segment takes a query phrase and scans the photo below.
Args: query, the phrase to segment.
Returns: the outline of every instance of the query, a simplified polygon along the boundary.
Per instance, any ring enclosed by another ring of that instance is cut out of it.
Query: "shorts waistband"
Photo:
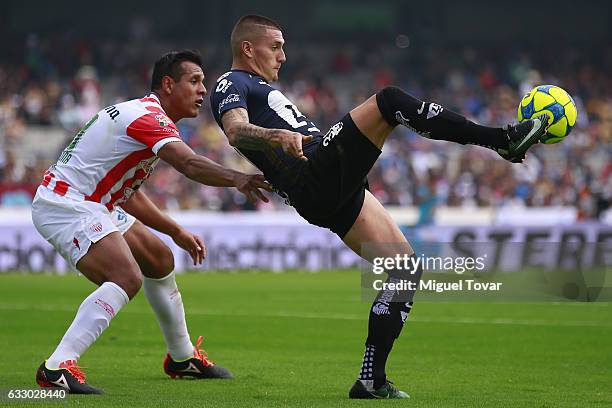
[[[57,179],[54,173],[48,170],[44,174],[41,186],[45,187],[60,196],[65,196],[65,197],[80,201],[85,201],[85,196],[66,182],[62,180]]]

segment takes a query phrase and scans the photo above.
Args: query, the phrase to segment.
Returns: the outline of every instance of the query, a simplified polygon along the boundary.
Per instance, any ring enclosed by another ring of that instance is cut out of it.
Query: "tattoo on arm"
[[[231,143],[234,147],[255,150],[261,150],[271,146],[274,142],[279,132],[279,129],[269,129],[254,125],[249,123],[248,112],[242,108],[238,108],[227,111],[222,118],[222,122]]]

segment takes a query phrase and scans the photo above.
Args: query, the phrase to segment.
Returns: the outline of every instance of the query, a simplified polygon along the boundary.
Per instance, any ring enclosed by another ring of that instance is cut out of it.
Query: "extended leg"
[[[350,112],[351,116],[359,129],[376,145],[381,148],[392,128],[398,125],[406,126],[422,136],[432,139],[450,141],[462,144],[472,144],[487,147],[497,152],[505,159],[518,162],[522,160],[527,149],[532,145],[537,143],[546,130],[547,124],[546,118],[539,117],[514,126],[510,125],[505,127],[488,127],[477,124],[456,113],[445,108],[435,103],[422,101],[408,94],[399,88],[395,87],[387,87]]]

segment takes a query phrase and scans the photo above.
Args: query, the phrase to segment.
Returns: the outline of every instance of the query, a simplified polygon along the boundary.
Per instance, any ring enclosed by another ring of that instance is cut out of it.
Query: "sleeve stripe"
[[[153,153],[156,155],[161,148],[162,147],[168,143],[173,142],[182,142],[182,139],[181,139],[177,137],[168,137],[157,142],[152,148]]]

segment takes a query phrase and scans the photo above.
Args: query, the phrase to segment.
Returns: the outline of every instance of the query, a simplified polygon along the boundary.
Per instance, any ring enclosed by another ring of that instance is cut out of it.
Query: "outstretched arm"
[[[123,209],[147,226],[166,235],[170,236],[177,245],[189,253],[195,265],[201,264],[206,255],[206,248],[200,237],[191,233],[179,225],[171,218],[157,207],[142,191],[138,190],[133,193],[129,200],[121,205]]]
[[[225,133],[231,145],[238,148],[242,148],[250,150],[261,150],[267,147],[282,147],[285,153],[301,160],[307,160],[306,156],[303,154],[302,143],[311,140],[313,136],[307,136],[297,132],[293,132],[285,129],[268,129],[249,123],[249,118],[247,110],[243,108],[235,108],[225,112],[221,119]]]
[[[271,186],[265,182],[263,175],[249,175],[226,168],[203,156],[196,154],[186,143],[176,141],[168,143],[161,148],[158,152],[159,157],[171,165],[177,170],[189,178],[202,184],[219,187],[236,187],[241,193],[245,194],[250,201],[256,202],[258,198],[265,202],[269,200],[263,195],[259,189],[263,189],[268,191],[272,191]]]

